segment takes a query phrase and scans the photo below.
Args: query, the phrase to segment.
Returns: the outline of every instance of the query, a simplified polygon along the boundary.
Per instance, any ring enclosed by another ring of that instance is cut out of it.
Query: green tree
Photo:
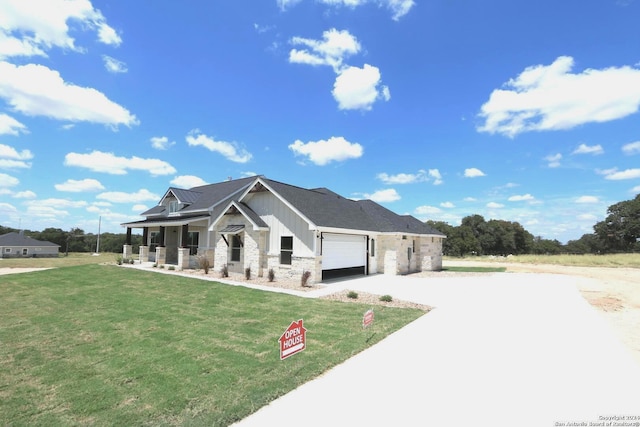
[[[598,237],[603,241],[607,251],[612,252],[626,252],[638,250],[638,241],[640,238],[640,193],[633,199],[620,202],[610,206],[607,211],[607,216],[604,221],[599,222],[594,226],[594,230]]]

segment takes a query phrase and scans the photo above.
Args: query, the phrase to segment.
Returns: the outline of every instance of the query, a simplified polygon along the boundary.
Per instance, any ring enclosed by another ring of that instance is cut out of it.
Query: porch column
[[[181,239],[181,243],[180,247],[182,248],[186,248],[188,245],[188,224],[184,224],[182,227]]]
[[[147,227],[143,227],[143,234],[142,241],[142,245],[147,246],[149,242],[148,241],[148,236],[149,228]]]
[[[139,248],[139,259],[140,263],[147,262],[149,261],[149,246],[145,245],[140,245]]]
[[[158,266],[166,264],[166,247],[162,246],[158,246],[157,248],[156,246],[156,265]]]
[[[189,248],[182,247],[178,249],[178,269],[183,270],[189,268],[189,264],[190,256],[189,254],[190,250]]]
[[[123,246],[123,251],[122,258],[125,260],[131,259],[132,257],[131,233],[131,228],[127,226],[126,232],[126,236],[125,243]]]
[[[165,247],[165,227],[161,226],[159,228],[159,238],[158,247]],[[166,257],[166,252],[165,255]]]

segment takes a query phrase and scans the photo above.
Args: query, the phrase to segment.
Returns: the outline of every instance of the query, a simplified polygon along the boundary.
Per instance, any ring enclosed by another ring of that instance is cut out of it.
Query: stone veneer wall
[[[405,274],[423,271],[442,270],[442,238],[434,237],[416,236],[406,235],[406,239],[402,239],[402,235],[382,235],[377,238],[378,251],[377,262],[377,271],[392,275]],[[413,242],[415,239],[415,252],[413,249]],[[409,258],[408,253],[411,249],[411,257]]]
[[[267,257],[267,270],[273,269],[275,276],[275,280],[277,281],[279,277],[288,279],[301,280],[302,274],[306,271],[311,271],[311,276],[308,282],[309,284],[321,282],[321,278],[320,257],[306,257],[292,256],[292,265],[286,265],[280,264],[279,254],[269,254]]]

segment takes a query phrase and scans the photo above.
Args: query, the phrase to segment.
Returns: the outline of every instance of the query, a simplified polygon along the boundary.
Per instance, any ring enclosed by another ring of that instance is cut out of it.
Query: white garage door
[[[364,267],[366,264],[366,236],[357,235],[335,234],[330,234],[324,233],[322,243],[322,270],[345,269],[343,268]]]

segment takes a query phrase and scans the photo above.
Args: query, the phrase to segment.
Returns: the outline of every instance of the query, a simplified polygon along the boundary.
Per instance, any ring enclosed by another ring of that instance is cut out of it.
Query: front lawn
[[[269,402],[326,371],[424,314],[422,310],[377,307],[372,329],[362,330],[362,317],[368,305],[301,298],[173,275],[167,275],[108,265],[83,265],[29,273],[0,276],[0,425],[191,425],[224,426],[240,420]],[[303,318],[307,334],[307,350],[280,361],[278,339],[290,323]]]

